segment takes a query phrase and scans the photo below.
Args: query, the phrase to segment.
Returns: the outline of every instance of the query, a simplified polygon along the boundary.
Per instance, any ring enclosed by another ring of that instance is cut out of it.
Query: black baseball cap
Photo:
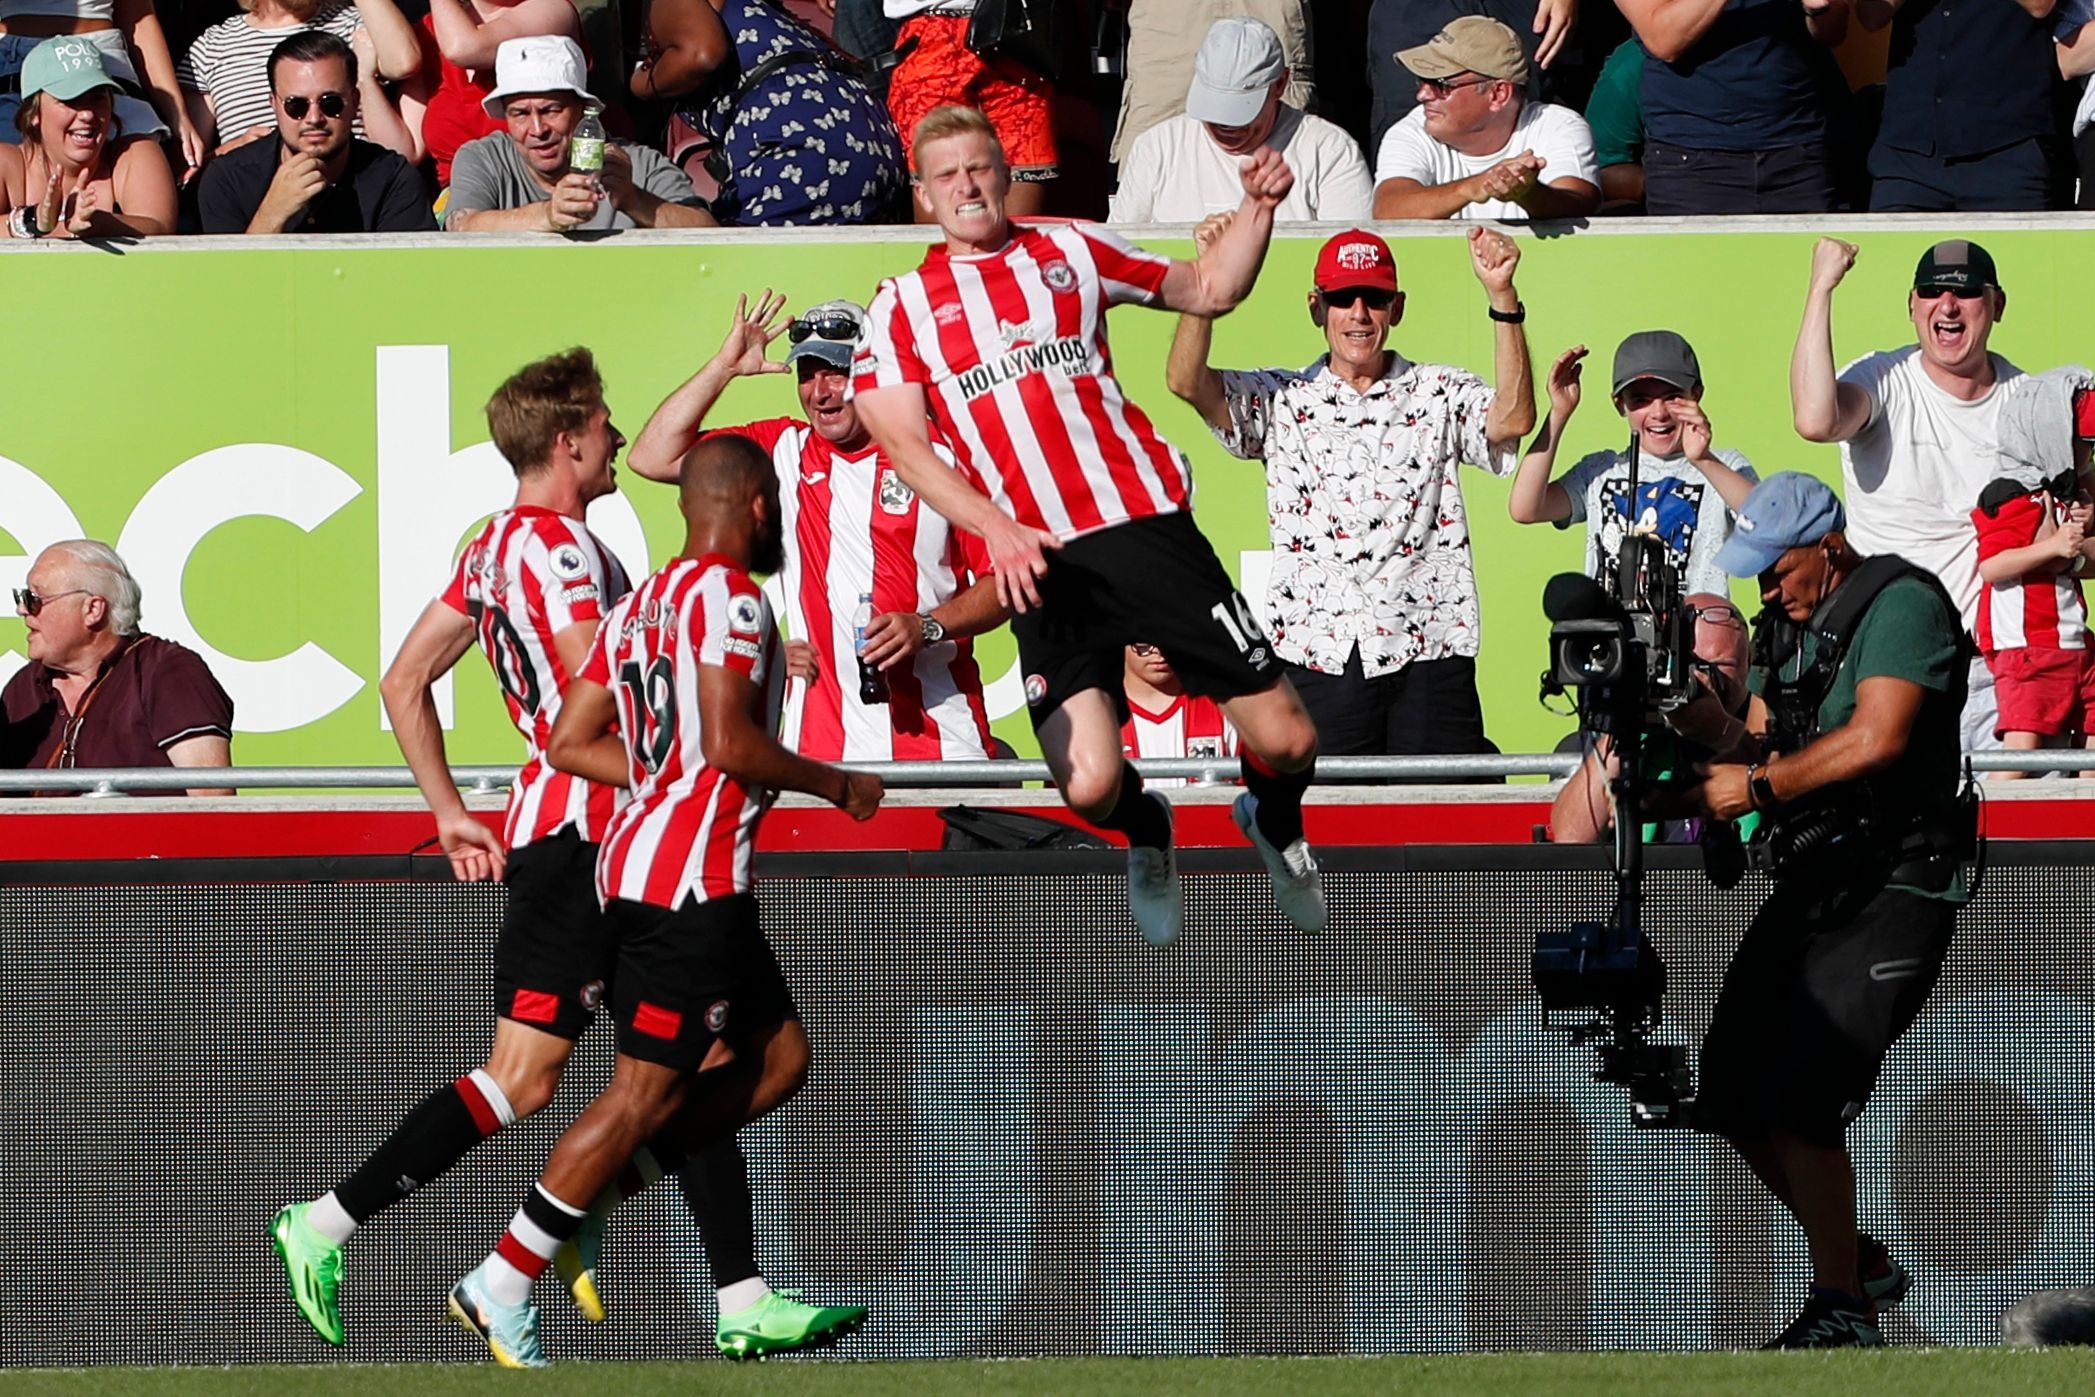
[[[1696,354],[1684,337],[1670,330],[1653,330],[1634,333],[1620,343],[1614,361],[1611,396],[1618,396],[1632,383],[1641,378],[1657,379],[1683,391],[1692,391],[1702,385],[1702,379]]]
[[[1914,279],[1914,290],[1920,291],[1949,289],[1961,295],[1973,295],[1987,287],[1998,288],[2000,284],[1994,261],[1988,252],[1977,243],[1962,239],[1952,239],[1937,243],[1923,254],[1917,266]]]

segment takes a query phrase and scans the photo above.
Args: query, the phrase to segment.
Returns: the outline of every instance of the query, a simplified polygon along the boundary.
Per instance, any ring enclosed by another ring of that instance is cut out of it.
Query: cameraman
[[[1717,561],[1732,576],[1758,576],[1767,609],[1753,674],[1767,728],[1691,790],[1696,813],[1727,820],[1762,812],[1756,844],[1769,853],[1775,888],[1754,918],[1731,962],[1701,1051],[1697,1125],[1728,1140],[1807,1233],[1814,1279],[1801,1313],[1769,1346],[1781,1349],[1880,1345],[1875,1312],[1901,1298],[1909,1280],[1881,1245],[1857,1234],[1854,1173],[1843,1135],[1869,1098],[1887,1051],[1919,1014],[1945,959],[1965,888],[1960,866],[1972,831],[1959,791],[1959,716],[1965,697],[1966,660],[1957,606],[1932,575],[1890,556],[1866,560],[1849,548],[1842,505],[1825,483],[1787,471],[1756,485]]]
[[[1647,771],[1658,786],[1690,775],[1697,762],[1729,756],[1750,738],[1748,672],[1750,641],[1744,618],[1725,597],[1710,593],[1691,593],[1683,600],[1694,616],[1694,669],[1705,693],[1664,717],[1664,726],[1653,726],[1643,752]],[[1606,838],[1613,827],[1613,809],[1608,787],[1617,768],[1607,735],[1596,736],[1582,765],[1568,778],[1554,800],[1550,821],[1551,838],[1558,843],[1596,843]],[[1693,836],[1674,821],[1656,831],[1646,825],[1646,842],[1692,842]]]

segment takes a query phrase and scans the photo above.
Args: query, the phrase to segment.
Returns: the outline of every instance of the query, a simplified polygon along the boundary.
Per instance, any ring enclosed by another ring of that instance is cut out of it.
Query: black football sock
[[[1245,787],[1256,797],[1255,822],[1261,834],[1277,849],[1284,850],[1296,840],[1303,837],[1302,802],[1304,794],[1314,779],[1315,760],[1298,772],[1284,773],[1277,771],[1247,748],[1241,754],[1240,763]]]
[[[677,1174],[678,1185],[691,1216],[701,1234],[716,1290],[761,1275],[757,1262],[752,1197],[746,1158],[736,1138],[731,1136],[696,1153]]]
[[[334,1192],[344,1211],[359,1224],[447,1172],[481,1141],[516,1121],[506,1096],[485,1069],[478,1069],[430,1095],[409,1112],[386,1140]]]
[[[1160,802],[1145,795],[1143,778],[1134,766],[1124,762],[1118,800],[1110,813],[1095,822],[1102,828],[1119,832],[1126,836],[1131,846],[1168,849],[1172,843],[1170,822]]]

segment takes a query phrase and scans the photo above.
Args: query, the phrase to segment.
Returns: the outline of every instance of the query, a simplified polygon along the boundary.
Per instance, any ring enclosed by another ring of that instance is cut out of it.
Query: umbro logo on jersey
[[[802,484],[811,485],[817,484],[827,478],[828,473],[824,471],[804,472],[800,478]]]
[[[951,325],[964,319],[966,315],[965,307],[957,302],[947,302],[938,306],[933,313],[934,321],[941,325]]]

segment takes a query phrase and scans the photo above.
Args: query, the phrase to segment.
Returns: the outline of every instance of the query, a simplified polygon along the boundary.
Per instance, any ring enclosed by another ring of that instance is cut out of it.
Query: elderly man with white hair
[[[1293,189],[1273,214],[1277,222],[1360,222],[1369,216],[1373,190],[1367,164],[1353,138],[1340,127],[1284,102],[1291,76],[1280,37],[1258,18],[1226,17],[1211,26],[1197,56],[1183,112],[1152,125],[1134,140],[1120,166],[1119,186],[1110,206],[1111,223],[1192,222],[1236,209],[1241,197],[1240,162],[1265,145],[1279,151],[1296,178]]]
[[[234,704],[200,657],[181,645],[140,631],[141,588],[110,546],[88,539],[53,543],[36,558],[23,587],[13,590],[16,609],[26,625],[28,662],[0,691],[7,726],[0,741],[0,765],[17,768],[228,767]],[[191,795],[232,795],[231,789],[198,789]]]

